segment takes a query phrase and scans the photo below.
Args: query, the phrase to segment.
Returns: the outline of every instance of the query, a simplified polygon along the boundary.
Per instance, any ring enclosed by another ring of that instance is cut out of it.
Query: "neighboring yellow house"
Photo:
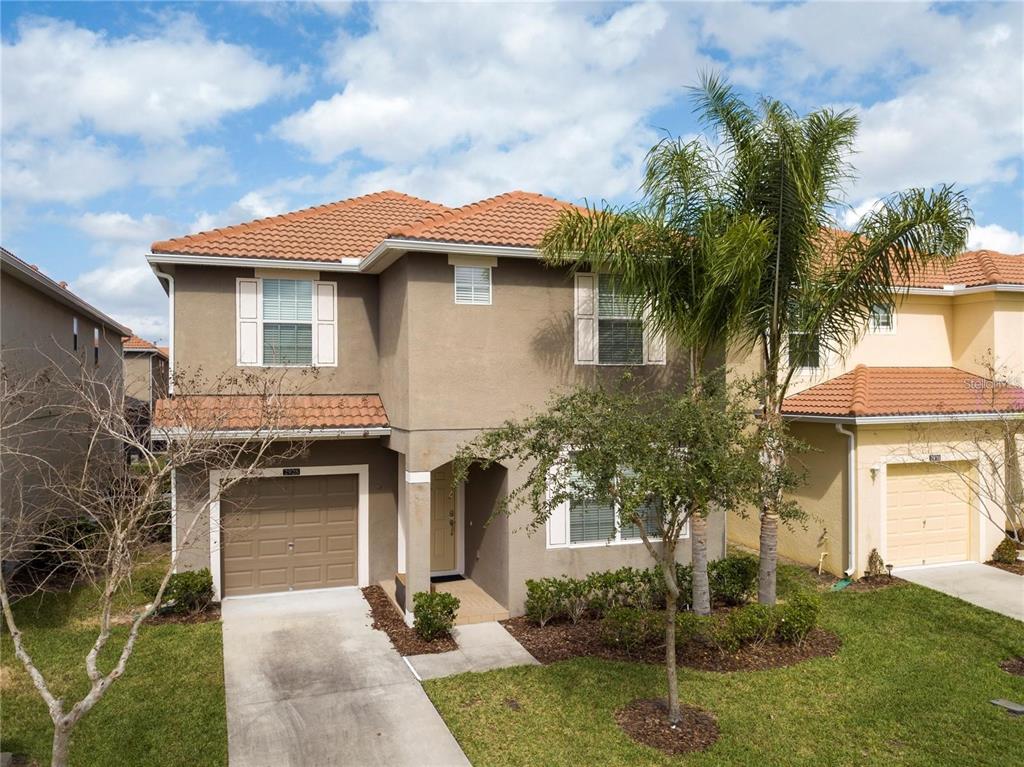
[[[811,353],[793,378],[783,410],[795,434],[813,449],[799,458],[806,470],[807,484],[792,496],[809,515],[805,525],[779,532],[780,555],[817,566],[836,574],[862,575],[872,548],[894,567],[987,560],[1002,537],[1004,471],[1024,454],[1024,444],[1004,445],[998,429],[1000,419],[1024,417],[1024,256],[979,251],[962,254],[948,269],[935,268],[915,278],[893,312],[878,306],[862,338],[841,358]],[[755,514],[745,519],[729,519],[729,540],[757,548],[760,522]],[[736,374],[757,372],[759,354],[730,357],[730,366]],[[1005,456],[1002,465],[993,469],[987,455]],[[994,367],[997,381],[989,380]]]

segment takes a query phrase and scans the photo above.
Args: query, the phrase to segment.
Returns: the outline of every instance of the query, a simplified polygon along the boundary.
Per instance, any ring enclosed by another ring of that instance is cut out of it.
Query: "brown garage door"
[[[358,475],[325,475],[260,479],[238,484],[221,501],[223,594],[227,596],[316,588],[358,585],[357,565]]]

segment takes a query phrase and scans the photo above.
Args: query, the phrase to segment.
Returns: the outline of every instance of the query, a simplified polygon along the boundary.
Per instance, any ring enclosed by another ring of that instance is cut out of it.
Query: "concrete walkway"
[[[893,573],[906,580],[947,594],[984,608],[1024,621],[1024,579],[1020,576],[980,563],[964,563],[947,565],[912,568],[897,568]]]
[[[428,765],[459,767],[470,764],[406,664],[392,647],[386,634],[371,628],[367,605],[357,588],[225,600],[222,607],[229,757],[230,767],[317,767],[386,765],[392,767]]]
[[[478,672],[520,665],[538,665],[538,661],[498,622],[487,622],[454,627],[452,634],[458,645],[458,649],[450,652],[409,656],[407,659],[421,679],[432,679],[472,671]]]

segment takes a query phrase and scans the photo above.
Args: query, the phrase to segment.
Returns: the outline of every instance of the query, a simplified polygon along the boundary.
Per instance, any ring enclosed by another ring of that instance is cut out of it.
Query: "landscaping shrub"
[[[869,554],[866,575],[870,577],[878,577],[886,573],[884,562],[876,548],[873,548]]]
[[[544,578],[542,579],[528,579],[525,584],[527,591],[525,603],[525,611],[528,618],[542,627],[548,622],[564,614],[565,610],[565,583],[558,578]]]
[[[808,590],[795,593],[787,602],[778,604],[775,608],[776,626],[775,632],[778,640],[787,643],[800,643],[817,624],[821,606],[821,599],[817,593]]]
[[[728,605],[741,605],[747,602],[755,591],[758,577],[758,560],[754,557],[746,555],[731,555],[713,562],[709,566],[709,584],[712,598]]]
[[[994,550],[992,556],[992,561],[1003,564],[1013,564],[1017,561],[1018,553],[1016,542],[1010,537],[1006,536]]]
[[[589,606],[590,589],[588,580],[565,578],[559,588],[565,614],[575,626],[587,611]]]
[[[623,606],[617,606],[609,609],[602,620],[600,633],[601,641],[607,646],[617,648],[631,655],[656,642],[662,635],[664,628],[663,617],[660,613]]]
[[[712,619],[708,616],[700,616],[690,611],[684,611],[676,613],[676,648],[680,649],[690,642],[702,637],[706,637],[711,633]]]
[[[712,639],[719,648],[732,653],[744,646],[770,640],[775,637],[778,619],[777,611],[773,606],[767,605],[753,604],[740,607],[729,613],[723,621],[716,625],[712,633]]]
[[[461,601],[453,595],[443,592],[417,592],[413,597],[414,629],[419,636],[427,642],[449,634],[454,625],[455,616]]]
[[[168,613],[193,614],[206,610],[211,604],[213,597],[213,584],[210,570],[205,568],[200,570],[180,572],[172,575],[165,590],[160,611]],[[134,579],[136,587],[150,602],[156,597],[162,577],[162,573],[150,571],[141,574]]]
[[[59,519],[49,522],[40,535],[25,564],[26,568],[44,578],[53,576],[68,577],[76,576],[87,567],[90,551],[95,548],[94,537],[99,534],[99,527],[93,520],[84,519]]]

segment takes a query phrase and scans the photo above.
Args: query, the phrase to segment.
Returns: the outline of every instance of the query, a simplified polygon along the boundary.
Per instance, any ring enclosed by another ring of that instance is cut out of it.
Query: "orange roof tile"
[[[546,231],[550,228],[562,211],[579,207],[572,204],[539,194],[520,191],[514,191],[437,214],[418,222],[392,229],[389,234],[394,237],[432,241],[508,246],[537,247]]]
[[[859,364],[854,370],[786,398],[783,407],[784,414],[790,416],[810,415],[848,417],[862,417],[1024,412],[1024,388],[984,378],[953,367],[869,367]]]
[[[343,428],[371,428],[388,427],[389,421],[380,396],[373,394],[351,394],[347,395],[285,395],[278,398],[280,405],[252,395],[188,395],[157,400],[153,421],[154,426],[161,429],[192,428],[204,431],[272,429],[277,430],[309,430]]]
[[[949,265],[937,263],[918,273],[910,283],[910,287],[931,288],[941,288],[946,285],[961,285],[969,287],[1002,284],[1024,285],[1024,254],[1012,255],[985,250],[963,252]]]
[[[338,261],[345,257],[364,258],[393,229],[448,210],[445,206],[393,191],[383,191],[376,193],[219,229],[153,243],[152,252],[157,253],[307,260]]]
[[[166,347],[159,347],[152,343],[140,337],[132,335],[122,338],[122,350],[136,352],[153,352],[167,357]]]

